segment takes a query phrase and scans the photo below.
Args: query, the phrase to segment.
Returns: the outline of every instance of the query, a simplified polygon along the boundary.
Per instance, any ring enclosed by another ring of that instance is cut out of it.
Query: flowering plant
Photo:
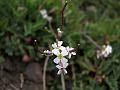
[[[67,69],[68,63],[68,59],[70,59],[72,55],[76,55],[75,49],[74,48],[70,48],[69,46],[66,47],[62,46],[63,42],[64,41],[58,41],[53,44],[52,45],[52,50],[51,51],[47,50],[44,51],[45,54],[49,55],[53,55],[58,56],[53,60],[55,64],[58,64],[56,66],[59,70],[57,74],[61,74],[62,73],[66,74],[67,72],[66,67]]]

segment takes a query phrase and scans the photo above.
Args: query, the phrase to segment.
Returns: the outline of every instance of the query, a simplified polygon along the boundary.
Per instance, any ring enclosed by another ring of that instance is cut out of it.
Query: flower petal
[[[72,55],[76,55],[76,52],[72,52]]]
[[[63,69],[65,75],[66,73],[67,75],[67,70],[65,69]]]
[[[62,50],[66,50],[66,47],[62,46],[61,45],[59,49]]]
[[[63,68],[66,68],[68,65],[68,63],[63,63]]]
[[[58,46],[61,46],[63,43],[63,41],[58,41]]]
[[[43,15],[41,16],[47,15],[47,11],[44,9],[42,10],[40,10],[40,13]]]
[[[54,60],[54,63],[58,64],[60,61],[60,60],[57,56]]]
[[[57,44],[55,43],[53,44],[52,45],[52,46],[54,49],[57,48]]]
[[[69,49],[70,49],[68,45],[66,48],[69,53]]]
[[[48,50],[45,50],[44,53],[51,54],[52,52]]]
[[[57,74],[60,75],[62,72],[62,70],[59,70]]]
[[[59,65],[57,65],[55,66],[59,69],[63,68]]]
[[[64,50],[63,49],[61,53],[63,56],[67,56],[68,55],[68,51],[65,49]]]
[[[66,58],[62,58],[61,62],[62,62],[62,64],[64,64],[67,63],[69,61]],[[64,66],[64,65],[63,65]]]
[[[71,56],[71,53],[69,53],[68,57],[70,60]]]
[[[54,53],[57,57],[60,53],[58,49],[57,49],[53,49],[52,51],[53,55]]]
[[[108,44],[105,50],[108,52],[106,53],[112,53],[112,47],[109,45]]]

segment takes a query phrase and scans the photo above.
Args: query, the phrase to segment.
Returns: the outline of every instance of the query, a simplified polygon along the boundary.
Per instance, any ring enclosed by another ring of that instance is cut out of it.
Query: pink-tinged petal
[[[66,47],[67,52],[69,52],[69,46]]]
[[[74,48],[69,48],[69,52],[70,51],[74,50]]]
[[[65,69],[63,69],[65,75],[66,73],[67,75],[67,70]]]
[[[53,49],[52,51],[53,55],[54,53],[57,57],[60,53],[58,49],[57,49]]]
[[[58,41],[58,46],[61,46],[63,43],[63,41]]]
[[[67,68],[68,64],[69,63],[63,63],[63,68]]]
[[[57,56],[54,60],[54,63],[58,64],[60,61],[60,60]]]
[[[68,54],[67,50],[65,49],[66,50],[62,50],[61,54],[64,56],[67,56]]]
[[[107,58],[109,54],[106,52],[103,56],[106,58],[106,56]]]
[[[67,63],[69,61],[65,58],[62,58],[61,60],[62,64]]]
[[[53,44],[52,45],[53,48],[57,48],[57,44],[55,43]]]
[[[62,72],[62,70],[59,70],[57,74],[60,75]]]
[[[55,66],[59,69],[63,68],[59,65],[57,65]]]

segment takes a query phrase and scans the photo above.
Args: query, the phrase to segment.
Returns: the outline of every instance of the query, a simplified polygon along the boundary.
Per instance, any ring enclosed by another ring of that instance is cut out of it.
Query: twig
[[[24,76],[22,72],[20,75],[20,87],[22,90],[24,82]]]
[[[67,1],[66,1],[61,11],[61,29],[63,32],[64,20],[64,11],[68,3]]]
[[[51,22],[49,22],[49,27],[50,29],[53,33],[56,39],[58,39],[58,37],[53,28],[51,24]]]
[[[64,75],[65,74],[61,73],[61,80],[62,86],[62,90],[66,90],[65,85]]]
[[[92,43],[97,47],[100,49],[101,49],[101,46],[96,43],[91,37],[86,34],[82,32],[80,33],[85,37]]]
[[[37,40],[35,38],[34,43],[34,49],[36,52],[40,52],[42,56],[43,54],[43,49],[39,47]]]
[[[49,56],[47,56],[45,60],[43,73],[43,90],[46,90],[46,74],[47,66],[49,58]]]
[[[20,89],[16,87],[12,84],[9,84],[10,86],[11,87],[15,90],[20,90]]]
[[[68,3],[67,1],[66,1],[61,11],[61,31],[63,31],[64,21],[64,11]],[[64,73],[61,73],[61,77],[62,89],[65,90],[66,90],[65,86]]]

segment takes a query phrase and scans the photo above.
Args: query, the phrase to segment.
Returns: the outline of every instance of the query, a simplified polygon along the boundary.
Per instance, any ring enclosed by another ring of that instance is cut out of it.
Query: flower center
[[[60,45],[59,47],[58,45],[56,49],[60,49]]]
[[[59,59],[62,59],[63,57],[62,53],[61,55],[60,53],[58,56]]]

